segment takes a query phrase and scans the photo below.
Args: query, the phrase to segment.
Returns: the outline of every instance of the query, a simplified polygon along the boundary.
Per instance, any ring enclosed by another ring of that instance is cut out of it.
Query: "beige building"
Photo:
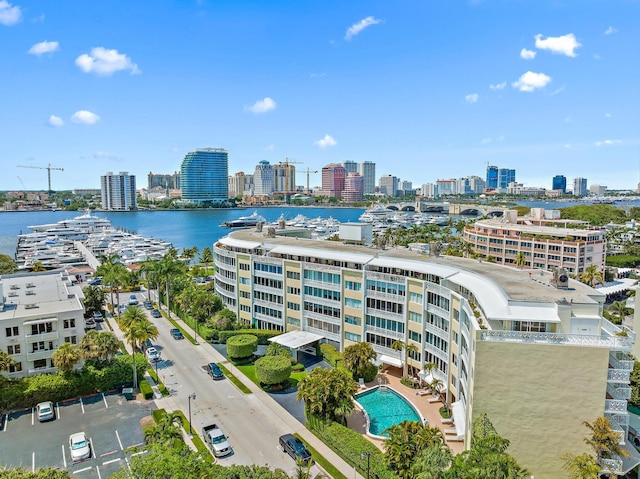
[[[465,227],[463,239],[473,246],[473,252],[485,257],[491,256],[500,264],[516,267],[516,259],[522,251],[525,258],[525,268],[551,270],[562,268],[572,274],[580,274],[590,265],[596,265],[601,271],[604,267],[606,258],[606,229],[598,227],[585,227],[584,223],[568,220],[560,220],[558,215],[553,215],[554,210],[532,209],[531,214],[524,217],[518,217],[516,211],[507,211],[504,217],[480,220]]]
[[[10,355],[14,362],[9,371],[1,373],[9,377],[21,377],[39,373],[56,371],[51,359],[52,355],[56,348],[64,342],[78,344],[85,333],[83,294],[80,286],[73,283],[71,277],[65,272],[58,270],[39,273],[22,273],[0,276],[0,349]]]
[[[455,434],[469,448],[472,420],[486,412],[500,434],[511,441],[510,452],[538,479],[560,477],[563,452],[578,454],[589,451],[583,440],[587,430],[581,423],[607,415],[624,444],[628,429],[627,400],[630,396],[629,381],[634,359],[629,355],[635,340],[635,333],[617,327],[602,317],[603,295],[581,283],[570,280],[552,283],[553,275],[545,271],[529,272],[476,260],[448,257],[430,257],[405,249],[382,250],[336,242],[312,240],[245,230],[234,232],[214,243],[216,269],[215,290],[242,321],[257,327],[285,332],[300,330],[319,335],[340,350],[362,340],[372,344],[379,362],[402,369],[407,361],[424,380],[441,379],[445,387],[447,404],[453,411]],[[418,352],[405,356],[391,347],[396,339],[415,346]],[[610,466],[623,471],[623,462],[614,457]],[[427,362],[437,365],[432,374],[425,371]]]

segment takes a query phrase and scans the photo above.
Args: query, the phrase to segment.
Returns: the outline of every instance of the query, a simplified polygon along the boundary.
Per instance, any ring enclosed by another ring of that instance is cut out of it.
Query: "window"
[[[300,320],[296,318],[291,317],[287,317],[287,323],[296,326],[300,326]]]
[[[35,324],[31,325],[31,334],[34,335],[40,334],[49,333],[53,331],[53,326],[51,322],[47,322],[49,323],[43,323]]]
[[[287,288],[287,292],[288,294],[297,295],[299,296],[301,292],[301,290],[300,288],[288,286]]]
[[[418,293],[414,293],[412,291],[409,295],[409,301],[414,303],[421,304],[423,303],[423,295]]]
[[[300,279],[300,272],[294,271],[287,271],[286,273],[286,277],[289,279],[301,280]]]
[[[345,306],[350,307],[356,308],[360,309],[362,307],[362,303],[361,300],[358,300],[350,298],[345,298],[344,302]]]
[[[422,336],[420,333],[413,331],[410,330],[409,333],[409,339],[421,344],[422,342]]]
[[[361,319],[357,317],[349,315],[345,315],[344,319],[345,323],[355,325],[360,325],[361,323]]]
[[[241,299],[242,298],[249,299],[251,297],[251,293],[247,291],[239,291],[239,295]]]
[[[239,277],[239,283],[243,285],[249,285],[250,283],[250,278],[243,277]]]
[[[19,334],[19,330],[18,326],[14,326],[12,327],[7,327],[6,330],[6,335],[7,337],[18,336]]]
[[[77,344],[77,336],[73,335],[75,336],[70,336],[64,337],[64,342],[73,344]]]
[[[22,363],[20,362],[15,362],[9,365],[8,373],[14,373],[22,371]]]
[[[16,345],[9,345],[7,349],[7,354],[11,355],[15,355],[20,354],[21,350],[21,346],[18,344]]]
[[[355,342],[361,342],[361,335],[353,333],[347,332],[345,332],[345,340],[347,340]]]
[[[298,303],[291,302],[287,302],[287,308],[292,310],[299,311],[300,309],[300,304]]]
[[[75,318],[70,318],[72,319],[65,319],[63,325],[64,329],[75,328]]]
[[[345,282],[345,289],[355,291],[361,291],[362,287],[362,283],[348,280],[346,281]]]
[[[239,263],[239,269],[245,271],[249,271],[250,269],[250,264],[246,263]]]
[[[421,324],[422,322],[422,314],[409,311],[409,320],[413,322]]]
[[[34,360],[34,369],[39,369],[46,368],[47,366],[47,360],[45,359]]]

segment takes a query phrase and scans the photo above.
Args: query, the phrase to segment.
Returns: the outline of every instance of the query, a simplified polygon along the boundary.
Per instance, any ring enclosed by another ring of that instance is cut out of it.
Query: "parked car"
[[[53,404],[51,401],[46,401],[37,404],[35,409],[37,416],[39,422],[43,422],[55,419],[55,412]]]
[[[311,454],[300,440],[291,434],[287,434],[280,436],[279,441],[282,450],[288,454],[296,461],[299,459],[306,464],[313,460],[312,459]]]
[[[160,360],[160,354],[156,348],[154,347],[150,347],[146,349],[146,355],[148,360],[152,362],[155,362]]]
[[[90,442],[84,432],[80,432],[71,435],[69,439],[69,446],[71,458],[74,463],[90,458],[91,454]]]
[[[149,310],[153,309],[153,305],[151,301],[149,300],[145,300],[143,304],[145,308],[145,309]]]
[[[184,339],[184,337],[182,333],[179,329],[175,328],[174,328],[170,330],[170,332],[174,340],[179,340]]]
[[[151,312],[151,316],[155,318],[159,318],[162,317],[162,316],[159,310],[155,309],[152,309]]]
[[[125,312],[127,308],[127,305],[123,304],[120,304],[118,307],[121,314]]]
[[[88,284],[92,286],[97,286],[102,284],[102,277],[98,277],[88,281]]]
[[[102,322],[104,321],[104,317],[102,313],[102,312],[97,311],[93,313],[93,318],[95,322]]]
[[[138,304],[138,300],[136,296],[135,295],[131,295],[129,298],[128,304],[131,305],[136,305]]]
[[[220,367],[215,363],[209,363],[207,366],[207,370],[208,374],[213,378],[211,379],[217,380],[224,379],[224,374]]]
[[[94,318],[93,317],[85,319],[85,329],[96,329],[96,322]]]

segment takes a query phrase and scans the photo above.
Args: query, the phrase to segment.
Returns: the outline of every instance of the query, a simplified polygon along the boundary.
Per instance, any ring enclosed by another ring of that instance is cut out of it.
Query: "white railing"
[[[331,307],[335,308],[340,309],[341,305],[342,304],[340,300],[334,300],[326,298],[319,297],[307,294],[303,294],[302,300],[305,301],[316,304],[320,304]]]
[[[327,316],[322,314],[307,310],[303,310],[303,316],[322,321],[342,326],[342,322],[341,318],[331,316]]]
[[[627,413],[627,400],[607,399],[605,402],[605,412],[614,413]]]
[[[480,341],[497,341],[538,343],[598,347],[623,350],[631,350],[633,343],[630,338],[622,336],[614,336],[606,337],[590,335],[528,332],[497,330],[482,330],[480,336]]]
[[[276,303],[266,300],[261,299],[254,297],[252,302],[256,305],[259,305],[273,309],[283,312],[284,310],[284,305],[281,303]]]
[[[426,282],[426,287],[427,291],[433,292],[450,299],[451,294],[451,290],[442,286],[432,283]]]
[[[367,271],[366,274],[366,279],[371,279],[378,280],[395,283],[399,283],[404,284],[407,279],[403,276],[395,275],[384,273],[379,272]]]
[[[43,351],[39,351],[31,352],[27,353],[27,360],[30,361],[34,361],[42,359],[46,359],[51,358],[54,351],[55,350],[41,350]]]
[[[386,329],[374,326],[369,325],[365,325],[364,331],[373,333],[378,335],[387,337],[392,338],[395,340],[404,340],[405,336],[404,332],[393,331]]]
[[[612,366],[616,369],[621,369],[625,370],[632,371],[634,367],[634,360],[628,360],[618,359],[615,355],[611,354],[609,358],[609,362],[611,366]],[[629,357],[626,354],[625,357]]]
[[[371,298],[381,299],[395,302],[397,303],[404,304],[406,300],[406,296],[399,294],[395,294],[378,291],[372,290],[366,290],[366,297]]]
[[[604,459],[602,458],[598,461],[601,467],[606,471],[619,475],[623,473],[623,461],[620,459]]]
[[[608,374],[607,381],[623,383],[630,383],[630,377],[631,371],[627,370],[619,369],[612,369],[608,369]]]
[[[379,354],[384,355],[401,360],[401,352],[387,347],[378,345],[372,344],[373,349]]]
[[[428,303],[427,306],[427,311],[430,312],[434,313],[444,318],[449,318],[450,316],[450,312],[438,306]]]
[[[42,341],[55,340],[59,338],[59,336],[58,331],[52,331],[52,332],[37,334],[26,335],[25,338],[27,342]]]
[[[256,291],[262,291],[268,293],[279,295],[282,295],[283,293],[282,289],[258,284],[254,284],[252,288]]]
[[[267,314],[258,313],[254,312],[253,315],[254,319],[256,319],[280,326],[284,327],[284,319],[266,315]]]
[[[448,340],[449,338],[449,332],[430,323],[426,322],[425,321],[424,327],[425,331],[427,331],[437,335],[442,338]]]
[[[236,285],[237,281],[235,278],[229,278],[222,275],[217,272],[216,272],[215,276],[215,280],[218,281],[234,286]]]
[[[401,323],[405,323],[405,318],[404,314],[395,313],[387,311],[376,309],[370,307],[366,307],[366,314],[381,318],[390,319],[394,320]]]
[[[254,275],[277,280],[284,281],[284,274],[282,273],[278,273],[254,270]]]
[[[324,337],[324,338],[332,340],[341,343],[341,336],[342,335],[333,333],[320,329],[307,326],[303,330],[310,332],[315,333]]]
[[[305,279],[301,282],[304,286],[308,286],[335,291],[341,291],[342,287],[341,284],[338,284],[313,280]]]
[[[607,390],[608,394],[615,399],[620,400],[626,400],[630,399],[632,391],[631,388],[625,387],[614,387],[608,384]]]

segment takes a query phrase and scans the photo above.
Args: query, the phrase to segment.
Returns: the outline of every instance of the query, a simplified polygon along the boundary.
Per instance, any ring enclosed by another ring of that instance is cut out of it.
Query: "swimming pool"
[[[413,405],[399,393],[386,386],[379,386],[372,389],[356,395],[355,400],[365,412],[368,417],[368,433],[375,436],[387,437],[381,433],[389,427],[406,420],[413,421],[421,421],[421,417]]]

